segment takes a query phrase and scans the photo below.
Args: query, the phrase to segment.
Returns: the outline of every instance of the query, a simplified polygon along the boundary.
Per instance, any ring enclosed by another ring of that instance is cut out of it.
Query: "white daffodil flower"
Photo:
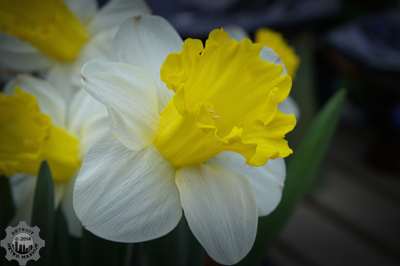
[[[262,44],[265,48],[270,50],[271,59],[270,57],[269,60],[283,65],[290,76],[294,78],[298,68],[300,60],[299,59],[295,52],[283,38],[281,34],[266,28],[262,28],[257,30],[255,40],[258,43]],[[280,110],[286,113],[291,114],[295,114],[298,120],[300,116],[300,112],[298,107],[295,101],[289,96],[285,101],[280,104]],[[229,35],[239,41],[245,38],[250,38],[246,32],[243,28],[236,26],[229,26],[224,29],[229,33]]]
[[[96,0],[21,0],[17,1],[0,1],[0,52],[0,67],[20,72],[47,71],[46,79],[53,83],[59,84],[58,80],[63,80],[64,86],[70,86],[71,81],[77,91],[80,86],[80,69],[83,63],[94,57],[107,57],[110,52],[110,43],[116,31],[116,27],[126,19],[132,16],[149,13],[149,9],[143,0],[111,0],[103,8],[99,9]],[[64,93],[74,93],[69,89],[65,88]]]
[[[109,134],[89,150],[76,180],[73,197],[74,208],[84,227],[96,235],[113,241],[126,242],[142,242],[160,237],[171,231],[178,223],[183,213],[192,232],[211,257],[222,264],[235,264],[250,251],[256,237],[258,217],[267,215],[276,208],[281,198],[285,175],[285,164],[283,158],[292,152],[284,138],[285,134],[294,128],[296,116],[285,114],[278,110],[278,105],[287,98],[291,87],[291,78],[285,72],[282,66],[269,61],[269,50],[246,39],[239,42],[230,38],[222,29],[212,31],[205,45],[199,40],[188,39],[184,43],[168,22],[158,16],[144,16],[131,19],[123,24],[114,39],[113,48],[115,55],[113,62],[101,60],[87,63],[82,70],[84,88],[107,107],[112,130]]]
[[[72,206],[72,194],[74,180],[83,158],[90,147],[95,142],[108,130],[107,123],[101,121],[107,117],[106,109],[83,90],[77,92],[70,98],[65,98],[58,87],[54,87],[50,82],[27,75],[21,75],[9,83],[4,93],[0,93],[0,174],[9,176],[16,207],[15,222],[24,221],[30,221],[36,181],[40,163],[44,160],[48,161],[53,177],[55,192],[55,204],[57,208],[61,204],[71,234],[79,236],[81,232],[81,226],[75,215]]]

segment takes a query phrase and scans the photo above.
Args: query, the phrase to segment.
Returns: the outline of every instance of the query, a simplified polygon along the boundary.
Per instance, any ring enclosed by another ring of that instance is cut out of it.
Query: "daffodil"
[[[64,79],[65,84],[74,83],[77,90],[80,85],[79,72],[82,64],[92,57],[106,57],[110,52],[110,44],[117,26],[129,17],[149,12],[147,7],[143,0],[112,0],[102,8],[97,8],[97,0],[0,0],[0,33],[0,61],[0,67],[7,68],[19,72],[24,71],[48,71],[47,77],[51,83],[55,79]],[[64,91],[70,92],[69,88]]]
[[[95,234],[106,239],[123,242],[139,242],[158,238],[170,232],[184,215],[192,232],[211,257],[222,264],[232,264],[238,262],[250,251],[256,236],[258,217],[269,214],[279,204],[285,179],[285,164],[283,158],[293,153],[283,136],[295,127],[295,116],[283,113],[278,109],[278,105],[287,98],[291,87],[291,78],[285,72],[282,66],[268,60],[269,51],[247,39],[237,42],[221,29],[212,30],[204,46],[200,40],[188,39],[184,43],[174,29],[162,18],[155,16],[143,16],[131,19],[123,24],[114,39],[114,61],[99,60],[85,64],[82,70],[84,88],[107,107],[112,130],[109,134],[89,150],[76,180],[73,197],[74,208],[84,227]]]
[[[30,220],[36,177],[42,160],[47,160],[53,176],[55,187],[55,201],[56,207],[61,203],[71,233],[78,236],[81,228],[72,208],[72,189],[74,180],[83,158],[88,149],[106,130],[106,123],[101,122],[106,116],[106,109],[84,91],[79,91],[70,98],[65,98],[59,88],[46,81],[26,75],[21,75],[9,84],[5,92],[0,94],[0,174],[9,176],[17,209],[15,221]]]

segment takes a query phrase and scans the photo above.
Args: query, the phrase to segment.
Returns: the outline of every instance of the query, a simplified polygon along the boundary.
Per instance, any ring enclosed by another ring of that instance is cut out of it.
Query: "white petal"
[[[264,216],[270,214],[277,206],[281,200],[285,177],[286,177],[286,168],[284,159],[281,158],[268,161],[266,165],[259,167],[252,167],[246,164],[245,159],[239,154],[231,152],[224,152],[217,156],[223,163],[225,167],[246,178],[250,181],[253,190],[257,205],[259,216]]]
[[[54,197],[55,205],[54,205],[56,209],[57,209],[61,202],[64,196],[65,191],[66,187],[66,185],[62,183],[54,183]]]
[[[80,140],[80,144],[82,155],[86,154],[87,150],[102,137],[105,133],[109,131],[110,125],[106,119],[107,117],[107,111],[104,105],[95,99],[84,90],[79,90],[75,95],[69,106],[67,127],[69,131],[77,136]]]
[[[66,112],[66,108],[67,100],[61,94],[60,90],[51,85],[48,81],[36,78],[32,76],[28,75],[20,75],[8,84],[7,85],[7,92],[11,93],[17,86],[35,96],[37,100],[41,110],[43,112],[51,117],[53,122],[59,126],[65,127]]]
[[[77,217],[73,208],[73,192],[75,180],[71,180],[73,181],[69,182],[65,189],[63,198],[61,204],[62,210],[67,223],[68,229],[71,235],[75,236],[76,237],[80,237],[82,234],[82,226],[80,222]]]
[[[65,3],[74,14],[77,15],[83,24],[87,24],[94,16],[96,13],[98,7],[97,6],[97,1],[95,0],[64,0]]]
[[[146,70],[148,74],[152,77],[159,90],[158,93],[163,102],[170,97],[170,92],[160,80],[160,68],[168,54],[181,50],[182,44],[182,40],[173,27],[163,18],[156,16],[145,15],[127,20],[120,28],[114,39],[115,54],[117,61],[125,62],[142,68]]]
[[[11,36],[0,34],[0,67],[4,68],[8,68],[13,70],[26,72],[43,70],[49,67],[53,63],[47,57],[43,55],[36,49],[29,44],[19,40]]]
[[[270,160],[265,166],[259,167],[252,167],[245,165],[242,170],[250,177],[250,181],[252,185],[256,200],[259,212],[259,216],[264,216],[270,214],[277,207],[281,200],[284,184],[284,180],[286,176],[286,171],[284,159],[279,158],[279,159]]]
[[[255,240],[257,228],[257,209],[252,189],[247,179],[226,168],[220,160],[216,158],[198,167],[186,167],[177,171],[176,181],[180,194],[181,200],[185,215],[191,230],[210,256],[219,263],[226,264],[232,264],[236,263],[244,257],[250,250]]]
[[[245,38],[248,38],[248,36],[245,30],[242,28],[238,26],[226,26],[228,27],[224,27],[224,31],[226,31],[230,36],[231,37],[239,41]]]
[[[149,240],[163,236],[172,230],[180,220],[182,213],[179,200],[179,194],[173,180],[174,176],[174,170],[166,160],[153,148],[149,148],[136,152],[130,151],[117,140],[110,137],[94,147],[89,153],[76,180],[73,203],[75,211],[85,228],[97,235],[108,240],[123,242],[139,242]]]
[[[280,103],[279,108],[281,111],[287,114],[294,114],[298,120],[300,117],[300,112],[298,106],[294,100],[290,97],[288,97],[284,102]]]
[[[125,145],[131,149],[135,150],[139,150],[151,143],[154,133],[157,128],[159,115],[158,102],[155,87],[150,79],[145,75],[141,69],[124,63],[113,63],[109,62],[93,61],[84,65],[82,72],[84,88],[94,97],[106,106],[111,118],[113,129],[113,134]]]
[[[111,0],[101,9],[90,24],[89,28],[92,33],[97,33],[104,30],[117,26],[127,19],[134,16],[145,14],[149,14],[150,10],[144,0]]]
[[[34,197],[34,192],[37,178],[31,176],[20,174],[15,175],[10,177],[11,189],[16,209],[16,213],[13,219],[12,224],[16,224],[20,221],[25,221],[29,223],[31,219],[33,201]]]

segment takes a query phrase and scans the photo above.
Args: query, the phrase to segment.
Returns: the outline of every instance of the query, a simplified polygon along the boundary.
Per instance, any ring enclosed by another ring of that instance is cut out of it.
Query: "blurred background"
[[[293,147],[297,145],[309,123],[321,106],[340,88],[346,88],[348,97],[339,125],[313,190],[299,206],[283,233],[268,251],[264,265],[293,266],[400,265],[400,50],[400,1],[388,0],[224,0],[149,0],[148,2],[155,14],[165,16],[183,36],[205,38],[210,30],[223,26],[241,26],[251,37],[259,27],[269,27],[282,33],[300,56],[300,67],[295,79],[292,94],[300,107],[301,115],[297,129],[289,137]]]

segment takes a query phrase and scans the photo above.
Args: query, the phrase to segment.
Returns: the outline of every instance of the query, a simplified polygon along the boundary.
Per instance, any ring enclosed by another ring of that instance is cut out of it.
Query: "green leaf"
[[[11,189],[10,179],[4,176],[0,176],[0,226],[0,230],[3,231],[7,226],[15,214],[15,208],[14,204]]]
[[[305,136],[289,162],[286,181],[281,203],[275,211],[270,215],[259,220],[259,224],[257,238],[252,250],[249,254],[239,265],[257,265],[264,255],[268,244],[277,237],[284,227],[291,216],[296,206],[306,193],[311,190],[315,180],[316,173],[325,154],[336,128],[345,98],[346,92],[342,89],[333,96],[313,121]]]
[[[32,213],[31,226],[38,226],[40,230],[40,236],[45,242],[45,247],[40,250],[41,258],[34,265],[41,265],[43,266],[52,265],[51,260],[52,260],[51,256],[52,252],[54,236],[54,224],[55,220],[54,199],[54,192],[53,181],[50,169],[48,163],[45,161],[41,164],[38,176],[35,190],[33,206]]]
[[[53,259],[53,265],[66,266],[76,265],[73,261],[74,256],[72,254],[73,251],[71,245],[71,238],[69,235],[68,227],[61,207],[58,207],[56,214],[56,221],[55,228],[56,226],[55,234],[53,254],[54,254]]]
[[[11,186],[9,178],[4,176],[0,176],[0,239],[4,239],[6,235],[5,229],[8,225],[15,214],[15,206],[13,200],[11,189]],[[0,247],[0,265],[7,265],[8,263],[5,258],[6,253],[4,249]]]

